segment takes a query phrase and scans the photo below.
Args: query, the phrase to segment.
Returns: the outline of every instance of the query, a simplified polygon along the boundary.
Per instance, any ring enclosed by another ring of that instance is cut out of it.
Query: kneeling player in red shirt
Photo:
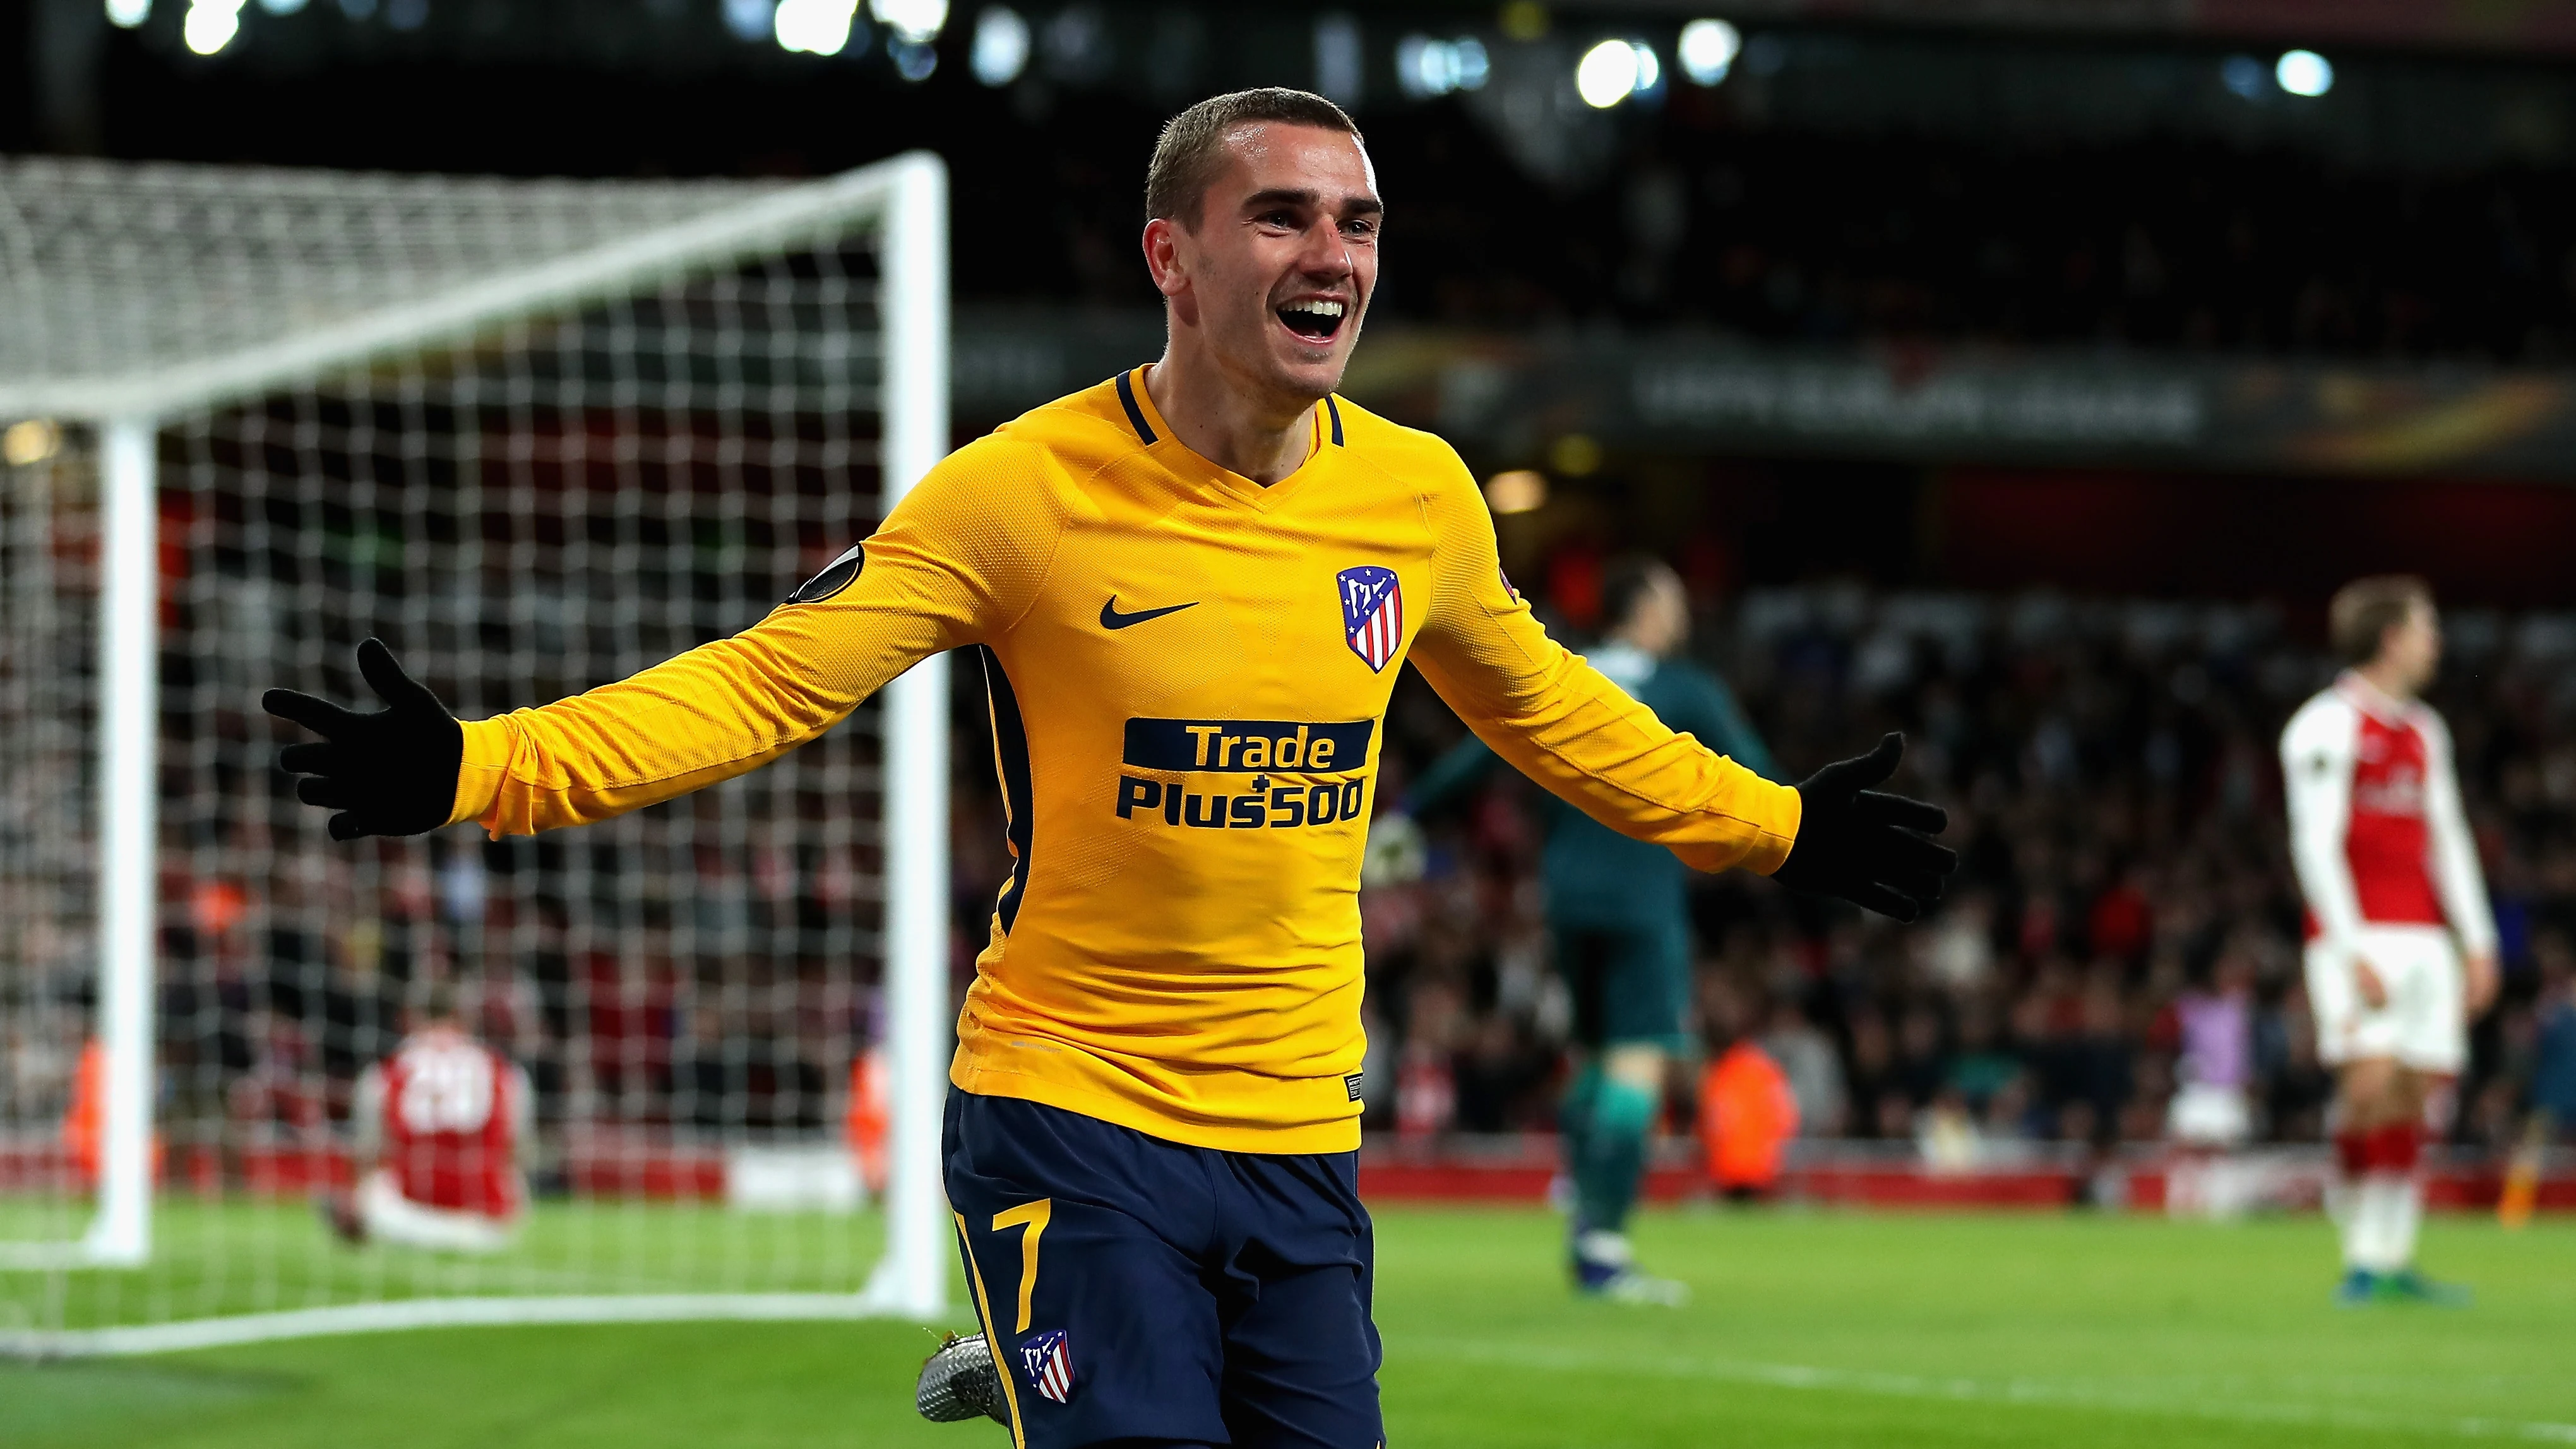
[[[529,1134],[532,1095],[526,1073],[465,1032],[446,988],[435,988],[416,1015],[414,1027],[388,1059],[368,1068],[357,1083],[352,1112],[357,1183],[354,1194],[334,1197],[328,1211],[334,1230],[353,1243],[376,1241],[446,1251],[489,1252],[505,1248],[515,1236],[527,1195],[517,1153]]]

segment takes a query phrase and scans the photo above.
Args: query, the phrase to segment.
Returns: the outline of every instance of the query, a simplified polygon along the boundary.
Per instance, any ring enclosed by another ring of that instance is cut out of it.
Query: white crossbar
[[[72,377],[0,385],[0,417],[35,416],[98,421],[111,418],[162,416],[227,403],[384,355],[462,336],[503,318],[555,310],[626,292],[673,275],[805,239],[880,213],[928,166],[944,179],[944,165],[928,152],[915,152],[718,210],[708,215],[234,353],[135,375]]]

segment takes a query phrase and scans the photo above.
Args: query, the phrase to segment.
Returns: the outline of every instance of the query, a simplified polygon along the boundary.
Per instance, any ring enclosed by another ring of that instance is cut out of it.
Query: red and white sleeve
[[[2456,774],[2452,742],[2445,725],[2428,710],[2423,728],[2428,745],[2427,778],[2427,813],[2430,830],[2429,867],[2447,919],[2465,955],[2493,954],[2497,947],[2497,934],[2473,834],[2466,820]]]
[[[2289,822],[2289,844],[2294,868],[2310,914],[2324,940],[2346,952],[2355,949],[2363,919],[2346,849],[2359,722],[2358,712],[2349,703],[2330,693],[2318,696],[2296,714],[2285,729],[2280,748]]]

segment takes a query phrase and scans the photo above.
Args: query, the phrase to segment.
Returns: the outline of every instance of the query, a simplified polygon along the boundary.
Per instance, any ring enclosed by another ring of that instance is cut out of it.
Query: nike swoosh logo
[[[1104,629],[1115,631],[1185,610],[1196,605],[1196,601],[1129,613],[1122,613],[1116,610],[1114,593],[1110,600],[1105,602],[1099,616],[1099,622]]]

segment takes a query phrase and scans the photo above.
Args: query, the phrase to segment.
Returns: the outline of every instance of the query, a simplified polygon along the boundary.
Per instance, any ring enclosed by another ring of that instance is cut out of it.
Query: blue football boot
[[[2380,1276],[2377,1282],[2378,1296],[2391,1301],[2418,1303],[2443,1307],[2467,1307],[2473,1300],[2473,1292],[2466,1286],[2439,1282],[2425,1277],[2411,1266],[2397,1272]]]

